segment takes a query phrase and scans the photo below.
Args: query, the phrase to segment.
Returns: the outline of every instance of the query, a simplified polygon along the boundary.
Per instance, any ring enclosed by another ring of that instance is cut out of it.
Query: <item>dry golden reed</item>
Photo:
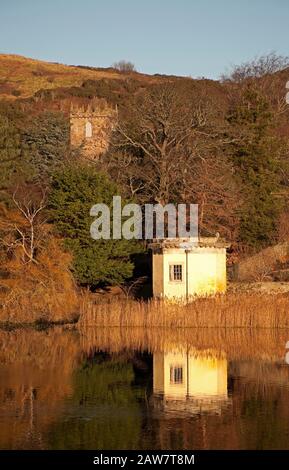
[[[52,322],[68,322],[74,320],[78,313],[79,308],[77,292],[74,280],[69,268],[71,263],[71,256],[63,251],[60,241],[52,237],[46,241],[46,246],[40,253],[36,262],[27,263],[23,263],[21,257],[17,256],[3,263],[2,268],[8,275],[0,281],[0,323],[7,322],[20,324],[31,323],[41,320]]]
[[[101,303],[92,303],[88,296],[83,296],[81,303],[81,313],[79,322],[81,326],[116,327],[140,327],[144,328],[157,327],[182,328],[193,327],[256,328],[289,328],[289,297],[285,295],[263,295],[255,293],[238,293],[198,299],[188,304],[175,304],[154,300],[149,301],[117,300],[108,301]]]

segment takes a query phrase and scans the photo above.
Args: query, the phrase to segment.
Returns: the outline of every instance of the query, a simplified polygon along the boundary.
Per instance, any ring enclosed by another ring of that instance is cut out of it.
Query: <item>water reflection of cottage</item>
[[[153,388],[156,402],[167,410],[187,411],[192,413],[196,413],[200,411],[211,411],[216,412],[220,411],[223,404],[228,401],[227,384],[227,359],[224,357],[220,357],[212,355],[197,355],[196,352],[174,351],[164,352],[154,354],[153,363]]]

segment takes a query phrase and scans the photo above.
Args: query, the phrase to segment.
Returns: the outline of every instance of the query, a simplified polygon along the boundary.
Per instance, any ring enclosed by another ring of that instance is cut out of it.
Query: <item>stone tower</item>
[[[107,150],[111,133],[117,122],[117,108],[112,108],[104,99],[94,99],[86,106],[79,106],[71,105],[70,114],[70,140],[71,148],[80,150],[84,157],[93,160],[98,158]]]

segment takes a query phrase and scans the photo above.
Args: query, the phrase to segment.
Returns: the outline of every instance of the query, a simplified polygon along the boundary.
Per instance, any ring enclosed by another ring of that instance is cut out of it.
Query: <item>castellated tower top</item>
[[[112,107],[103,99],[92,99],[88,105],[76,106],[72,104],[70,111],[70,143],[72,149],[78,149],[84,157],[94,160],[99,158],[107,149],[109,144],[109,140],[113,129],[116,125],[118,113],[117,108]]]

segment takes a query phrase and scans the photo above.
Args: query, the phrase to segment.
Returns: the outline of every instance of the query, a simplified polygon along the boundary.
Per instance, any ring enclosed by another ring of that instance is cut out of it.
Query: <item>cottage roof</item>
[[[173,248],[177,249],[178,248],[187,250],[191,250],[197,248],[227,248],[231,245],[224,240],[219,237],[219,234],[214,237],[198,237],[176,238],[171,238],[155,239],[148,245],[152,249],[166,249]]]

